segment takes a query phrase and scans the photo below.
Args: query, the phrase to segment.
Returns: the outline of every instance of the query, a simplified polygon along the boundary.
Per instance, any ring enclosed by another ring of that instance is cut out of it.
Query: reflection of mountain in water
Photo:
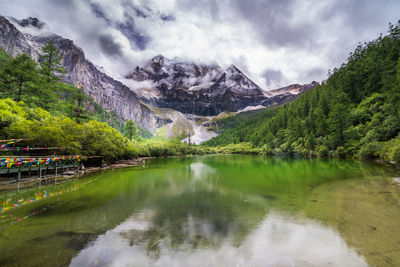
[[[189,167],[193,174],[192,177],[195,180],[204,180],[202,179],[207,178],[211,175],[217,173],[217,170],[201,162],[196,162],[191,164],[190,163]]]
[[[89,246],[80,252],[71,262],[71,266],[90,266],[94,265],[107,266],[263,266],[267,265],[272,266],[368,266],[363,258],[356,253],[354,249],[348,247],[338,233],[316,222],[307,220],[301,220],[276,214],[269,215],[247,236],[239,246],[234,246],[231,241],[230,235],[218,246],[206,246],[192,247],[185,244],[173,247],[167,237],[148,243],[133,242],[127,237],[135,233],[135,240],[140,240],[146,232],[151,229],[151,220],[147,221],[149,213],[133,216],[112,230],[101,236]],[[212,237],[214,233],[207,222],[193,217],[187,217],[189,232],[194,233],[192,227],[197,224],[203,226],[203,233]],[[156,249],[156,254],[150,253]],[[184,238],[191,239],[189,235]]]

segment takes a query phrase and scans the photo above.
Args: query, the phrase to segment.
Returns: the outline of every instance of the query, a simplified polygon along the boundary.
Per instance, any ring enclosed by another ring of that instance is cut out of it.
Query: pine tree
[[[67,73],[61,64],[62,57],[59,50],[58,50],[51,41],[47,45],[42,48],[42,54],[40,59],[40,63],[41,71],[44,76],[47,80],[47,82],[55,82],[60,80],[60,77],[56,75],[58,74],[62,74]]]
[[[135,122],[131,120],[128,120],[125,125],[124,129],[124,133],[126,137],[130,139],[131,141],[135,138],[137,137],[137,127]]]
[[[46,95],[46,98],[43,99],[44,101],[43,105],[46,107],[51,107],[56,100],[56,91],[58,91],[58,82],[62,79],[59,77],[67,71],[62,67],[61,63],[62,57],[59,50],[58,50],[51,41],[47,45],[42,48],[42,53],[40,60],[40,64],[42,79],[41,85],[42,93]]]
[[[2,89],[2,97],[10,97],[18,102],[23,100],[30,101],[30,99],[25,96],[33,96],[32,95],[36,88],[34,83],[39,79],[39,74],[36,63],[35,61],[31,59],[29,55],[24,53],[15,58],[10,60],[4,64],[0,71],[0,82]]]
[[[346,106],[344,104],[340,103],[335,103],[329,115],[328,121],[330,126],[330,129],[333,140],[333,144],[335,148],[344,145],[345,139],[344,132],[347,127],[348,123],[348,110]]]

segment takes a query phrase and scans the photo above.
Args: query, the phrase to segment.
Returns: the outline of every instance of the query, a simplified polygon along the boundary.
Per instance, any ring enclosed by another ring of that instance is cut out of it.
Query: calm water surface
[[[398,174],[391,168],[376,164],[341,160],[317,160],[225,155],[151,160],[145,167],[111,170],[66,183],[0,195],[0,201],[3,209],[0,215],[0,266],[222,266],[400,266],[400,186],[393,181]]]

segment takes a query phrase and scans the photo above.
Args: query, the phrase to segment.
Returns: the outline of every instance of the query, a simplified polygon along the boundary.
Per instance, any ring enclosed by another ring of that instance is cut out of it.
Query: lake
[[[0,199],[3,210],[0,214],[0,266],[225,266],[400,266],[400,187],[392,178],[400,176],[394,168],[376,163],[344,160],[303,159],[241,155],[213,155],[213,156],[158,159],[148,161],[145,166],[105,171],[61,184],[0,194]]]

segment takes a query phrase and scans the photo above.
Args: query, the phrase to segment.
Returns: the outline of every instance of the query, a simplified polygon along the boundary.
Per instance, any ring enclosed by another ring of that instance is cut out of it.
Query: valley
[[[151,266],[239,267],[256,266],[375,266],[379,267],[400,266],[400,56],[400,23],[398,19],[399,1],[286,0],[282,1],[258,0],[251,1],[135,0],[84,0],[54,1],[3,0],[0,6],[0,266],[108,266],[112,267]]]
[[[14,20],[15,25],[2,16],[0,20],[2,36],[0,36],[0,47],[12,56],[16,56],[22,53],[27,53],[38,61],[41,48],[51,41],[62,55],[62,65],[67,72],[62,78],[63,82],[74,86],[82,90],[97,103],[101,105],[107,110],[116,112],[124,120],[133,120],[143,129],[167,138],[186,138],[189,134],[195,136],[195,143],[199,144],[217,135],[217,132],[208,131],[202,124],[210,124],[218,115],[234,113],[253,106],[276,106],[292,100],[316,85],[316,81],[305,85],[294,84],[280,89],[267,91],[263,90],[233,65],[224,71],[219,65],[206,65],[167,59],[160,55],[154,57],[143,67],[138,66],[124,78],[115,79],[101,71],[91,61],[86,58],[83,50],[75,45],[73,41],[52,33],[43,33],[36,25],[46,25],[35,18],[26,19],[21,22]],[[37,29],[36,35],[24,32],[25,28],[31,29],[33,27]],[[161,113],[159,108],[169,108],[171,112]]]

